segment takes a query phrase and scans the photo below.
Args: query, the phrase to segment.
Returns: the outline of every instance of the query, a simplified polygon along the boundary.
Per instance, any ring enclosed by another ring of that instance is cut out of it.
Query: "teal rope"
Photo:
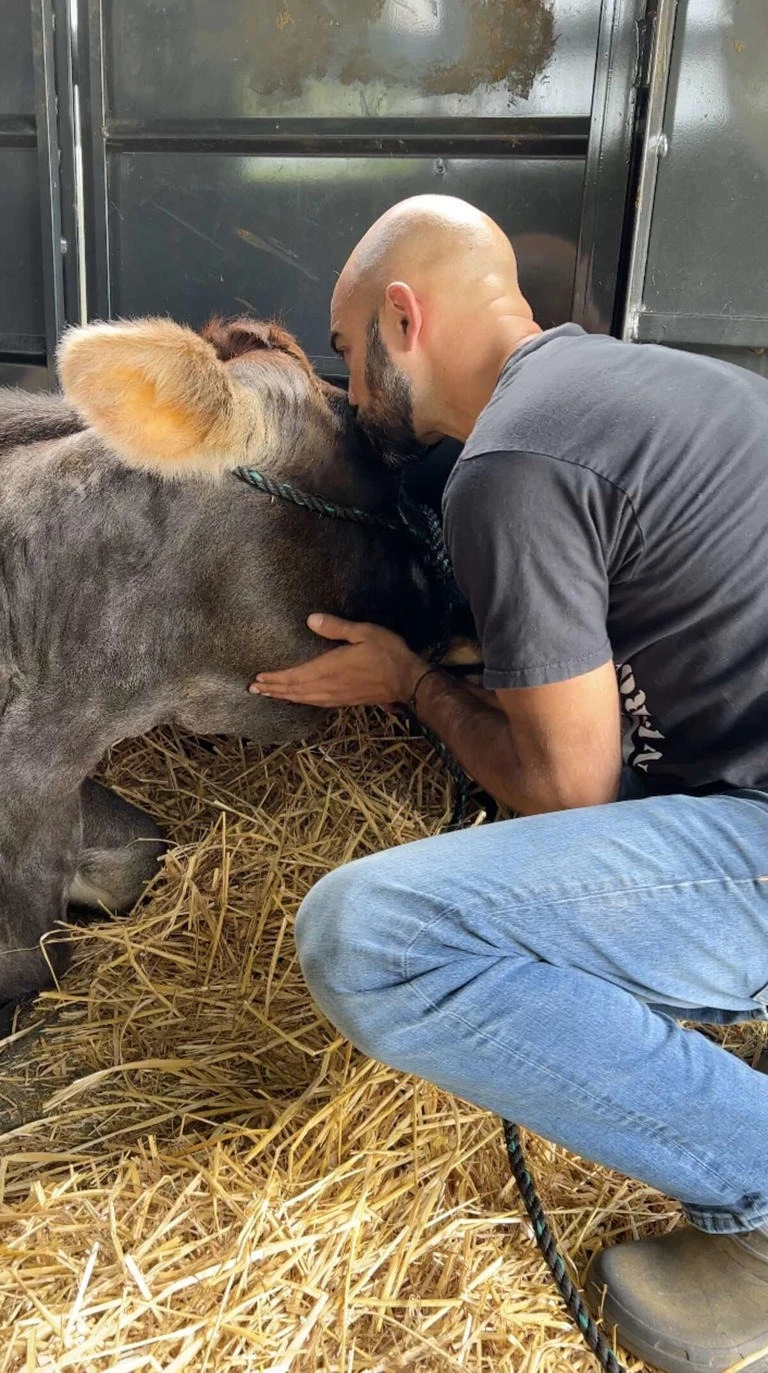
[[[430,564],[436,579],[442,588],[442,624],[440,636],[432,651],[432,660],[437,661],[445,654],[450,638],[450,622],[455,593],[451,563],[443,539],[439,519],[431,507],[418,505],[401,492],[394,518],[353,506],[345,506],[299,489],[290,483],[276,480],[253,468],[239,467],[233,470],[238,479],[274,499],[279,499],[320,516],[372,527],[388,532],[409,535],[420,547],[423,559]]]
[[[286,501],[306,510],[324,517],[376,527],[391,532],[403,532],[403,521],[390,519],[378,513],[352,507],[343,506],[297,489],[288,483],[275,480],[252,468],[234,468],[234,475],[247,484],[272,497]]]
[[[467,774],[439,737],[419,720],[415,713],[408,711],[404,717],[411,734],[417,734],[426,739],[442,761],[452,780],[454,797],[451,816],[446,830],[450,832],[463,828],[469,801],[470,787]]]
[[[242,481],[263,493],[324,517],[343,520],[400,533],[408,532],[426,549],[430,550],[429,558],[440,580],[448,587],[452,581],[452,570],[437,514],[429,507],[416,505],[402,496],[397,520],[355,507],[346,507],[302,491],[289,484],[267,477],[255,469],[239,467],[233,473]],[[565,1262],[559,1252],[532,1178],[526,1166],[517,1126],[510,1121],[501,1120],[510,1167],[533,1226],[534,1236],[567,1310],[606,1373],[627,1373],[598,1327],[582,1297],[567,1274]],[[444,763],[454,781],[455,797],[449,829],[460,828],[464,821],[469,791],[469,780],[465,771],[439,738],[413,715],[410,719],[412,729],[427,738]],[[450,604],[446,602],[446,615],[450,614]]]
[[[583,1336],[586,1343],[607,1373],[627,1373],[626,1367],[618,1360],[609,1343],[600,1330],[589,1309],[567,1273],[564,1261],[557,1247],[532,1178],[527,1168],[517,1126],[507,1120],[501,1120],[510,1167],[533,1226],[535,1240],[545,1260],[565,1306]]]

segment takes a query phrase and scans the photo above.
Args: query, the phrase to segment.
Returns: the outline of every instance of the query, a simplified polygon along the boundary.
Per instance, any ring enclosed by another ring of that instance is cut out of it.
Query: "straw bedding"
[[[198,741],[166,730],[116,748],[104,775],[124,795],[153,812],[174,844],[147,900],[129,918],[80,928],[74,966],[60,989],[42,996],[0,1055],[0,1274],[0,1371],[73,1370],[77,1373],[235,1373],[393,1373],[413,1369],[423,1373],[585,1373],[597,1367],[561,1308],[508,1174],[498,1120],[427,1085],[369,1061],[338,1036],[312,1005],[296,962],[291,930],[301,896],[325,870],[363,853],[439,831],[451,809],[448,781],[426,742],[407,740],[399,722],[381,713],[344,712],[305,747],[263,751],[235,740]],[[558,1239],[577,1273],[600,1242],[677,1223],[677,1210],[659,1195],[524,1134],[524,1145]],[[762,1046],[760,1028],[729,1031],[730,1046],[754,1060]]]

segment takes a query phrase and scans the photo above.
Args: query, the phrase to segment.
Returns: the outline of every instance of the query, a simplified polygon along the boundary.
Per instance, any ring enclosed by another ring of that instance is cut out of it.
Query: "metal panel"
[[[659,108],[664,118],[649,133],[658,163],[655,190],[649,185],[641,199],[641,215],[648,220],[647,253],[640,239],[634,265],[637,286],[631,297],[626,331],[637,339],[719,348],[751,348],[768,346],[768,275],[765,270],[764,227],[768,220],[768,35],[765,0],[680,0],[667,90],[660,70]]]
[[[340,365],[327,346],[328,308],[334,272],[373,219],[388,205],[405,196],[432,188],[467,198],[501,221],[516,238],[523,286],[529,287],[538,316],[544,326],[567,318],[570,307],[580,213],[583,167],[581,160],[538,160],[395,158],[259,157],[213,154],[191,157],[183,153],[130,153],[111,158],[109,185],[113,313],[118,314],[164,312],[197,326],[213,313],[249,311],[258,315],[280,315],[328,374]]]
[[[43,355],[45,351],[45,315],[42,273],[42,254],[37,152],[33,141],[31,147],[0,147],[0,184],[3,188],[3,211],[0,215],[0,353]]]
[[[611,327],[633,101],[633,28],[640,0],[264,0],[219,0],[76,0],[78,51],[73,54],[67,0],[4,0],[12,35],[0,55],[0,94],[10,112],[0,122],[0,148],[8,160],[4,184],[15,209],[0,231],[0,248],[14,278],[1,294],[8,317],[0,351],[51,356],[63,323],[82,313],[72,88],[79,83],[83,126],[89,314],[104,315],[163,309],[198,322],[214,311],[254,308],[281,312],[328,372],[339,366],[325,351],[328,287],[351,245],[375,215],[401,195],[432,188],[464,195],[490,210],[517,240],[523,282],[545,326],[574,314],[593,329]],[[32,154],[38,157],[38,216],[32,210]],[[586,215],[580,216],[586,167]]]
[[[61,235],[61,266],[63,274],[63,312],[66,323],[77,323],[84,320],[86,312],[82,232],[83,224],[83,195],[81,181],[81,166],[78,153],[79,135],[75,96],[76,86],[77,32],[70,22],[72,13],[68,0],[50,0],[54,25],[52,61],[55,73],[55,102],[57,114],[58,161],[57,166],[60,227]]]
[[[455,117],[586,116],[590,110],[600,5],[591,0],[258,0],[110,0],[103,0],[104,62],[108,77],[110,118],[139,120],[237,118],[328,118]]]
[[[33,116],[35,108],[34,75],[33,70],[29,0],[2,0],[2,41],[0,45],[0,129],[8,116]]]
[[[620,323],[619,288],[623,240],[637,98],[642,82],[640,35],[645,0],[606,0],[602,7],[595,68],[595,76],[577,262],[571,317],[591,332],[615,332]]]
[[[29,0],[4,0],[3,40],[0,44],[0,184],[3,189],[3,212],[0,218],[0,354],[42,355],[45,350],[45,313],[42,274],[42,250],[36,145],[35,90],[31,18]]]
[[[0,47],[0,182],[4,192],[3,213],[0,223],[0,354],[6,359],[52,359],[66,316],[63,260],[64,248],[61,203],[61,178],[69,163],[71,140],[65,133],[71,98],[70,74],[60,55],[67,52],[66,0],[4,0],[3,43]],[[57,13],[61,23],[57,42],[55,27]]]
[[[214,7],[200,0],[79,0],[80,84],[87,189],[88,313],[102,317],[161,309],[197,322],[213,312],[240,309],[279,310],[323,369],[336,374],[340,365],[325,344],[328,294],[349,249],[375,216],[400,196],[432,189],[464,195],[487,208],[518,240],[522,274],[544,324],[572,315],[577,240],[581,237],[577,314],[589,327],[609,329],[613,311],[633,105],[637,0],[265,0],[223,0]],[[590,139],[589,223],[580,221],[581,197]],[[611,64],[594,87],[598,42],[601,64]]]

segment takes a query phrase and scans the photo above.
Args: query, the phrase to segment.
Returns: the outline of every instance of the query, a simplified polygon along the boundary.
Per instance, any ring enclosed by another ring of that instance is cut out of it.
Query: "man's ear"
[[[414,291],[406,282],[394,281],[387,286],[384,293],[384,337],[391,352],[411,352],[419,339],[423,324],[422,310]]]

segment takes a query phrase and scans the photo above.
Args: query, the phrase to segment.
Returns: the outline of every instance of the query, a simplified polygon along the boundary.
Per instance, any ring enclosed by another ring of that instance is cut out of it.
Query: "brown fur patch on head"
[[[213,345],[220,360],[226,362],[245,357],[249,354],[265,350],[285,354],[299,364],[308,374],[313,375],[313,370],[308,358],[293,336],[275,321],[258,321],[245,316],[228,319],[214,317],[201,331],[201,337]]]

